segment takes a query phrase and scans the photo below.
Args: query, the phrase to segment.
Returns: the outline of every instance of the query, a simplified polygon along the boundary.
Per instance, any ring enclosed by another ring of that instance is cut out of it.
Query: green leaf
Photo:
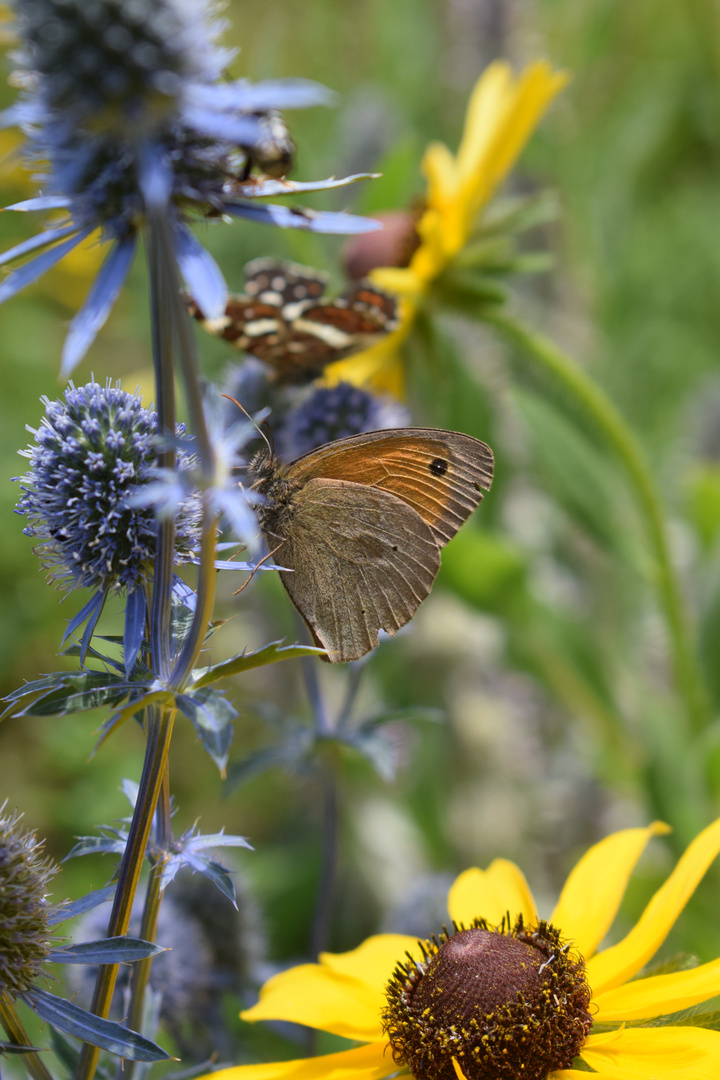
[[[473,319],[482,319],[487,306],[496,308],[507,300],[507,291],[488,276],[477,272],[455,270],[449,271],[436,281],[433,291],[433,299],[440,305],[459,312]]]
[[[79,1059],[79,1050],[72,1044],[55,1028],[50,1025],[49,1029],[52,1047],[54,1052],[69,1075],[74,1076]]]
[[[687,507],[690,518],[705,550],[710,550],[720,533],[720,465],[716,462],[701,462],[694,465],[687,478]]]
[[[528,560],[517,544],[502,535],[467,526],[453,540],[442,553],[441,583],[449,587],[470,604],[490,613],[506,614],[519,610],[525,602]]]
[[[499,198],[493,201],[483,215],[478,232],[484,236],[498,232],[516,234],[538,226],[557,220],[560,214],[560,204],[556,192],[546,189],[527,196]]]
[[[369,763],[378,775],[386,782],[390,782],[396,777],[396,756],[393,745],[381,732],[376,730],[372,731],[362,729],[347,735],[343,741],[362,755]]]
[[[171,1055],[153,1042],[113,1021],[106,1020],[89,1013],[70,1002],[33,986],[21,998],[43,1020],[68,1034],[127,1059],[151,1062],[171,1059]]]
[[[324,656],[326,651],[321,648],[296,644],[284,647],[281,640],[270,643],[266,646],[252,653],[242,653],[223,662],[206,668],[196,669],[193,673],[193,690],[210,685],[222,678],[238,674],[247,670],[283,660],[314,656]]]
[[[314,734],[307,726],[296,730],[280,744],[263,748],[239,761],[235,761],[230,765],[226,782],[225,793],[229,793],[265,772],[275,768],[291,769],[297,767],[301,761],[305,760],[314,741]]]
[[[614,464],[590,442],[580,428],[569,420],[554,406],[534,393],[514,388],[512,397],[528,428],[532,442],[532,462],[534,468],[561,505],[600,546],[619,555],[637,571],[642,571],[642,561],[634,531],[628,532],[624,485]]]

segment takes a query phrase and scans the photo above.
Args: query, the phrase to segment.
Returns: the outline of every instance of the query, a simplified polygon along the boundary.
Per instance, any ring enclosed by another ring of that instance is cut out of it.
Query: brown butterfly
[[[464,434],[429,428],[398,428],[369,432],[326,444],[283,466],[268,449],[258,453],[249,465],[254,487],[266,500],[258,509],[261,531],[270,549],[287,571],[279,574],[288,594],[308,626],[316,644],[326,649],[329,662],[357,660],[377,645],[380,628],[392,635],[410,620],[430,590],[440,565],[440,550],[452,538],[489,489],[493,474],[493,453],[485,443]]]
[[[359,283],[333,299],[324,296],[327,277],[310,268],[265,258],[254,260],[246,266],[245,293],[230,295],[224,316],[207,321],[191,297],[185,297],[189,311],[207,331],[228,341],[241,351],[250,353],[275,369],[275,381],[287,383],[303,383],[318,377],[327,365],[361,350],[398,325],[396,302],[392,296],[366,282]]]

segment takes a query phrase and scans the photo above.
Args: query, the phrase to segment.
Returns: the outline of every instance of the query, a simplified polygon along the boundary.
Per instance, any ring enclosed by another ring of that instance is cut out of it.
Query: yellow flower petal
[[[421,165],[421,170],[427,181],[427,201],[429,205],[436,206],[443,205],[455,197],[458,184],[458,178],[455,158],[446,145],[440,142],[432,142],[426,148]]]
[[[615,1074],[610,1074],[596,1071],[590,1074],[586,1071],[584,1071],[569,1069],[571,1070],[560,1070],[551,1072],[548,1076],[546,1080],[615,1080]]]
[[[416,310],[409,300],[400,297],[399,302],[400,325],[393,331],[368,348],[345,359],[328,366],[324,373],[323,384],[333,387],[340,382],[349,382],[357,386],[368,386],[377,393],[388,393],[401,401],[404,396],[404,370],[401,349],[412,328]],[[373,271],[373,275],[381,271]]]
[[[376,990],[381,996],[380,1009],[383,1005],[385,988],[398,962],[406,959],[406,951],[420,955],[416,938],[407,935],[395,934],[382,934],[369,937],[355,950],[339,954],[324,953],[320,955],[321,965],[336,974],[362,982]]]
[[[470,96],[466,112],[463,134],[457,156],[458,170],[466,180],[478,169],[487,165],[500,130],[506,121],[516,93],[511,66],[505,61],[496,61],[488,66],[477,81]]]
[[[334,1054],[302,1059],[233,1067],[208,1074],[200,1080],[379,1080],[398,1071],[386,1046],[388,1042],[384,1041]]]
[[[369,277],[379,287],[406,299],[411,302],[421,296],[425,287],[424,281],[420,279],[411,267],[381,267],[371,270]],[[401,311],[401,327],[407,319]],[[410,311],[407,315],[414,315],[414,311]]]
[[[363,1042],[374,1042],[382,1037],[380,1013],[383,1001],[377,988],[336,974],[321,965],[307,964],[290,969],[270,979],[263,987],[257,1004],[241,1013],[242,1018],[251,1022],[268,1019],[278,1019],[299,1023]]]
[[[716,1080],[720,1074],[720,1032],[687,1026],[683,1027],[638,1028],[623,1029],[614,1033],[612,1038],[590,1035],[582,1051],[582,1060],[605,1076],[625,1080],[679,1080],[684,1077],[688,1080]]]
[[[652,976],[634,981],[593,997],[593,1004],[598,1008],[594,1019],[599,1022],[643,1019],[666,1015],[686,1009],[720,994],[720,958],[691,970]]]
[[[526,923],[533,924],[537,922],[536,908],[526,879],[515,863],[497,858],[486,871],[472,868],[462,873],[451,887],[448,898],[448,906],[451,919],[457,923],[471,924],[474,918],[485,918],[490,924],[498,925],[509,911],[512,921],[521,913]]]
[[[570,80],[566,72],[554,72],[545,60],[529,65],[516,80],[506,62],[497,61],[489,66],[471,95],[463,139],[456,158],[461,181],[478,184],[483,203],[508,173],[552,100]]]
[[[612,924],[625,892],[630,875],[651,837],[670,831],[664,824],[657,822],[646,828],[627,829],[609,836],[593,846],[579,861],[568,877],[550,921],[562,934],[564,938],[571,940],[587,960],[592,955]]]
[[[465,1074],[463,1072],[456,1058],[452,1056],[452,1063],[455,1074],[458,1080],[466,1080]]]
[[[636,974],[655,953],[660,946],[708,867],[720,851],[720,819],[702,831],[690,845],[665,883],[654,895],[636,925],[621,942],[592,958],[587,965],[588,978],[595,994],[600,994],[622,984]]]

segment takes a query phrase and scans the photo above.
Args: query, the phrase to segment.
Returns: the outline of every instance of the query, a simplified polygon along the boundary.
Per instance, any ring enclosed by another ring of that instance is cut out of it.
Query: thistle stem
[[[145,759],[136,805],[121,865],[114,904],[106,936],[121,936],[127,933],[134,899],[143,863],[151,826],[166,773],[170,742],[176,710],[162,707],[148,709],[148,734]],[[108,1018],[119,965],[102,965],[99,970],[91,1011],[102,1018]],[[98,1048],[86,1043],[82,1047],[75,1080],[90,1080],[94,1075],[100,1052]]]
[[[166,859],[162,858],[155,863],[151,869],[146,892],[140,936],[143,940],[153,942],[156,938],[158,921],[162,897],[161,882]],[[149,957],[133,965],[131,999],[127,1023],[129,1028],[142,1034],[143,1015],[145,994],[148,986],[153,958]],[[131,1080],[135,1063],[131,1061],[126,1061],[122,1076]]]
[[[204,642],[214,606],[216,581],[215,556],[217,529],[217,517],[210,507],[208,498],[204,495],[203,500],[204,507],[196,605],[191,626],[180,653],[173,668],[168,685],[178,689],[182,688],[196,662]]]
[[[636,493],[639,508],[656,564],[651,579],[667,625],[677,690],[683,702],[690,730],[696,733],[706,728],[711,720],[710,707],[675,569],[671,558],[662,506],[644,452],[617,408],[585,371],[548,339],[526,329],[511,318],[499,312],[485,312],[484,319],[502,333],[504,337],[527,353],[560,383],[602,433],[619,458]]]
[[[144,940],[154,942],[156,938],[159,914],[163,896],[161,885],[166,859],[166,855],[155,862],[151,870],[146,891],[140,937]],[[153,957],[148,957],[133,966],[131,977],[131,999],[127,1022],[130,1029],[142,1033],[144,999],[149,981]],[[156,829],[156,847],[163,852],[167,852],[172,839],[169,768],[166,763],[155,817]],[[125,1060],[122,1075],[126,1080],[132,1080],[135,1062]]]
[[[0,994],[0,1023],[5,1031],[10,1042],[17,1046],[30,1046],[32,1042],[17,1014],[13,1002],[4,994]],[[24,1064],[33,1080],[53,1080],[52,1076],[36,1052],[27,1052],[22,1055]]]
[[[195,442],[202,472],[206,478],[211,478],[214,470],[214,456],[207,428],[200,389],[198,358],[190,318],[184,307],[181,296],[181,284],[176,264],[170,223],[164,215],[157,215],[152,224],[154,239],[161,255],[164,273],[166,314],[170,318],[176,339],[178,363],[185,393],[191,428]]]
[[[161,468],[171,469],[175,466],[176,452],[171,440],[175,438],[176,424],[172,338],[172,308],[167,302],[170,286],[163,242],[162,215],[154,213],[148,216],[148,256],[151,302],[151,325],[159,433],[169,442],[159,451],[158,464]],[[171,665],[169,629],[174,568],[175,524],[170,517],[159,522],[157,547],[154,571],[151,622],[151,649],[156,675],[162,679],[168,676]]]

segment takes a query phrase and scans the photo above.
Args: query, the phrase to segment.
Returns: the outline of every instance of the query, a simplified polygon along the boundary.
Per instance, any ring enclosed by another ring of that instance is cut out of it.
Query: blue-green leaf
[[[204,688],[187,694],[176,694],[175,699],[177,707],[191,722],[195,728],[206,751],[213,758],[222,774],[224,772],[233,735],[233,723],[238,714],[229,701],[217,690]]]
[[[167,950],[158,945],[138,938],[118,936],[51,950],[48,958],[51,962],[67,964],[101,964],[132,963],[160,953]]]
[[[150,1061],[170,1060],[172,1056],[153,1042],[113,1021],[106,1020],[89,1013],[72,1003],[33,986],[21,998],[43,1020],[68,1034],[129,1060]]]
[[[126,696],[132,685],[108,672],[85,671],[77,674],[66,674],[55,682],[55,689],[30,703],[16,715],[23,716],[65,715],[108,705],[115,705]]]
[[[111,899],[114,895],[117,885],[114,883],[83,896],[75,901],[59,905],[49,914],[48,921],[50,925],[56,925],[68,919],[73,918],[90,910]]]

